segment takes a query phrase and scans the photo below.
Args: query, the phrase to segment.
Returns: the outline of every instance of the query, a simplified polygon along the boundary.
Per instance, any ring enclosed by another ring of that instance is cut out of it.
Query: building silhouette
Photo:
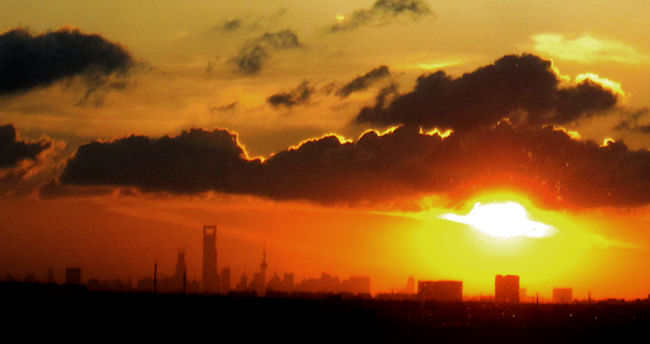
[[[219,279],[217,267],[217,259],[216,240],[217,230],[215,225],[205,225],[203,228],[203,283],[203,290],[207,293],[215,293],[220,290]]]
[[[421,299],[440,302],[462,302],[462,281],[418,281],[418,294]]]
[[[347,280],[343,280],[341,284],[341,292],[345,293],[358,294],[370,294],[370,277],[364,276],[350,276]]]
[[[338,276],[333,276],[326,273],[322,273],[320,278],[308,278],[301,281],[296,287],[296,291],[310,293],[340,293],[341,289],[341,282]]]
[[[294,275],[291,273],[285,273],[282,279],[275,273],[273,277],[267,284],[266,288],[267,292],[290,293],[295,291],[296,287],[294,281]]]
[[[33,273],[29,272],[28,272],[26,273],[25,274],[25,278],[24,276],[23,282],[28,283],[37,283],[39,282],[35,275]]]
[[[263,259],[260,265],[260,271],[254,274],[253,279],[249,288],[250,290],[255,291],[258,296],[264,296],[266,287],[266,270],[268,266],[266,259],[266,251],[264,248],[263,253]]]
[[[519,303],[519,276],[515,275],[496,275],[495,280],[495,303]]]
[[[268,292],[273,291],[277,292],[281,291],[281,284],[282,282],[280,278],[277,273],[274,273],[272,278],[267,282],[266,289],[268,295]]]
[[[79,267],[67,267],[65,271],[65,284],[74,285],[80,285],[82,284],[81,279],[81,268]]]
[[[347,294],[366,295],[370,293],[370,277],[364,276],[351,276],[347,279],[342,280],[337,276],[333,276],[323,272],[319,278],[311,278],[303,279],[301,282],[294,285],[294,274],[285,274],[282,280],[278,291],[291,292],[291,290],[300,293],[337,294]]]
[[[54,270],[52,268],[48,268],[47,273],[47,283],[50,284],[55,284]]]
[[[236,291],[241,292],[247,291],[248,289],[248,279],[245,273],[243,273],[240,278],[240,280],[238,284],[236,286]]]
[[[230,279],[231,271],[229,267],[226,267],[221,270],[221,273],[219,277],[220,287],[220,292],[225,294],[229,292],[231,288]]]
[[[554,288],[553,290],[552,303],[566,304],[570,303],[573,301],[572,294],[572,289],[570,288]]]
[[[179,289],[182,289],[184,283],[186,278],[187,266],[185,260],[185,254],[184,250],[179,249],[177,255],[177,262],[175,268],[174,280]]]
[[[181,248],[177,252],[177,261],[175,267],[174,274],[166,277],[158,275],[158,263],[154,264],[154,274],[153,278],[149,277],[138,280],[136,284],[136,292],[149,292],[165,294],[168,293],[190,293],[192,294],[201,292],[201,282],[194,280],[189,280],[187,273],[187,264],[185,260],[185,253]],[[104,283],[100,282],[100,286],[104,285]]]
[[[413,276],[410,276],[407,281],[407,284],[404,290],[404,293],[411,294],[415,294],[415,280]]]

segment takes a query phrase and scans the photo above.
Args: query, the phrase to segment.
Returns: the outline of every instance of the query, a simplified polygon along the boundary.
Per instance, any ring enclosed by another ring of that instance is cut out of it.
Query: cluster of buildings
[[[260,296],[264,296],[270,293],[274,295],[284,294],[307,293],[370,295],[370,278],[366,276],[354,276],[344,279],[324,273],[318,278],[308,278],[296,283],[293,273],[286,273],[281,277],[276,273],[268,280],[267,275],[268,264],[266,260],[266,251],[264,250],[259,268],[250,278],[246,274],[242,274],[237,284],[233,286],[231,282],[231,271],[230,267],[224,267],[219,273],[217,262],[217,228],[213,225],[205,225],[202,232],[203,245],[202,276],[202,281],[190,280],[186,277],[188,270],[184,250],[178,250],[174,273],[170,276],[163,276],[159,274],[157,262],[154,264],[153,275],[136,281],[135,290],[131,281],[89,279],[84,284],[82,280],[82,271],[80,267],[68,267],[65,271],[64,285],[84,285],[90,290],[112,292],[133,292],[158,293],[219,294],[242,293]],[[48,269],[47,284],[55,284],[54,273],[52,269]],[[33,274],[27,274],[24,282],[39,283]],[[5,281],[18,281],[12,276],[8,276]]]
[[[227,266],[218,273],[216,241],[217,230],[215,225],[205,225],[203,229],[203,245],[202,282],[187,280],[187,267],[183,250],[179,250],[174,276],[159,278],[156,264],[153,276],[138,281],[136,290],[140,292],[169,293],[205,293],[209,294],[250,293],[263,297],[267,292],[282,293],[346,293],[358,295],[363,294],[370,294],[370,278],[365,276],[352,276],[341,281],[338,277],[323,273],[319,278],[306,279],[298,283],[294,283],[294,274],[284,274],[283,279],[275,273],[272,278],[267,281],[267,272],[268,264],[266,260],[266,252],[264,251],[258,272],[254,273],[250,281],[246,274],[242,274],[237,284],[232,289],[231,284],[231,270]]]
[[[202,281],[188,281],[184,250],[178,250],[175,269],[173,276],[158,276],[157,264],[154,264],[154,275],[137,281],[136,292],[169,293],[198,293],[215,294],[246,293],[258,296],[301,293],[313,293],[370,295],[370,278],[366,276],[351,276],[346,280],[324,273],[318,278],[309,278],[296,283],[293,274],[287,272],[281,277],[276,273],[267,281],[267,270],[266,251],[264,250],[258,271],[249,279],[246,274],[242,274],[237,284],[231,288],[231,269],[225,266],[219,273],[217,263],[217,228],[213,225],[205,225],[202,232],[203,244]],[[410,277],[405,288],[395,293],[376,295],[381,299],[413,299],[440,302],[463,302],[463,281],[442,280],[438,281],[418,281],[416,290],[415,279]],[[496,275],[494,285],[494,296],[482,297],[477,301],[488,301],[502,304],[531,303],[539,303],[539,296],[526,297],[526,289],[520,288],[519,275]],[[107,280],[89,279],[86,285],[89,290],[127,292],[133,291],[131,281]],[[572,288],[554,288],[552,296],[552,303],[568,304],[574,302]],[[65,284],[74,285],[82,285],[81,267],[70,267],[65,269]],[[48,269],[48,283],[54,283],[53,270]],[[33,275],[29,274],[25,277],[25,282],[37,282]]]
[[[418,298],[422,300],[427,300],[441,302],[463,302],[462,285],[462,281],[418,281]],[[532,300],[527,298],[525,289],[520,288],[520,280],[518,275],[496,275],[495,280],[494,299],[482,299],[479,301],[491,301],[501,304],[516,304],[527,301],[533,301],[539,304],[539,297],[537,296]],[[572,288],[555,288],[553,291],[552,303],[567,304],[573,302]]]

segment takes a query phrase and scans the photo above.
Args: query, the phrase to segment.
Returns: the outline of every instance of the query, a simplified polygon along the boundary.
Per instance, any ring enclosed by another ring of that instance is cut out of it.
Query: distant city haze
[[[227,215],[235,219],[218,225],[218,269],[230,268],[230,286],[234,289],[243,273],[252,278],[259,269],[263,251],[266,246],[267,262],[266,280],[271,280],[276,273],[282,281],[284,274],[293,274],[295,283],[311,278],[318,278],[324,273],[341,278],[359,275],[371,277],[371,294],[395,292],[404,288],[410,275],[417,280],[463,280],[463,296],[494,295],[494,276],[501,273],[513,273],[520,276],[521,288],[525,288],[530,296],[538,293],[544,299],[552,299],[554,287],[571,286],[575,299],[587,299],[590,291],[593,298],[645,298],[648,293],[644,285],[617,283],[614,277],[633,268],[624,264],[625,250],[602,247],[586,248],[562,240],[562,232],[540,244],[534,239],[498,240],[482,235],[467,226],[436,219],[435,214],[425,219],[389,216],[361,211],[340,211],[332,218],[329,210],[312,206],[285,206],[254,201],[245,206],[231,206],[224,212],[191,208],[191,203],[176,201],[145,201],[148,211],[140,213],[142,202],[125,198],[121,207],[106,210],[101,203],[64,200],[48,201],[42,211],[47,222],[25,215],[19,223],[9,223],[10,233],[22,229],[23,240],[0,243],[4,257],[16,256],[25,250],[36,250],[41,253],[3,267],[2,276],[11,275],[21,280],[29,273],[39,280],[47,280],[48,268],[54,271],[54,279],[61,283],[64,279],[63,272],[66,267],[79,266],[84,270],[83,279],[134,281],[152,275],[154,261],[158,264],[159,276],[174,276],[178,249],[184,250],[188,281],[202,282],[203,260],[203,222],[214,223],[213,219]],[[76,208],[76,215],[63,221],[59,214]],[[22,205],[13,202],[5,208],[15,214]],[[115,237],[101,235],[106,231],[118,231],[122,235]],[[644,280],[644,275],[632,274],[620,277]],[[150,215],[166,222],[150,222]],[[609,256],[602,255],[603,250],[616,252]],[[600,273],[606,267],[611,274]],[[640,250],[629,250],[640,256]],[[30,232],[21,228],[34,228]]]

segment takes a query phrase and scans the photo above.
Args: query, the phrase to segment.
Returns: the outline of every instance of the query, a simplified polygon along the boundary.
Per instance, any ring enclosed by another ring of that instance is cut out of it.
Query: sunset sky
[[[0,0],[0,213],[0,280],[9,273],[20,279],[29,272],[44,280],[49,267],[61,282],[65,266],[82,266],[84,279],[138,279],[152,275],[154,261],[163,275],[172,275],[178,248],[186,251],[190,279],[201,280],[202,225],[218,225],[218,267],[231,266],[233,286],[242,274],[256,272],[266,246],[269,276],[293,271],[298,280],[322,274],[370,276],[372,293],[403,289],[410,275],[419,280],[462,279],[464,295],[493,294],[495,274],[518,274],[529,295],[550,297],[553,287],[572,287],[574,297],[646,298],[650,290],[650,187],[650,34],[648,1],[437,1],[427,0],[129,1],[117,0],[75,1]],[[511,225],[521,236],[495,235],[490,230]],[[479,208],[492,203],[521,205],[508,208]]]

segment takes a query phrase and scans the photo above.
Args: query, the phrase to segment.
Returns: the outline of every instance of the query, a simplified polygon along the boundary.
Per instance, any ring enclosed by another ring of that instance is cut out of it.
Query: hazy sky
[[[496,273],[519,273],[523,286],[547,296],[555,286],[573,286],[575,297],[596,296],[643,297],[650,291],[648,222],[650,198],[650,88],[649,2],[645,1],[430,1],[426,0],[312,1],[14,1],[0,0],[0,171],[0,274],[44,276],[48,266],[62,272],[65,266],[81,264],[86,278],[140,278],[148,275],[156,259],[164,273],[172,274],[176,248],[186,249],[191,278],[200,279],[201,225],[216,224],[219,229],[219,266],[232,266],[235,282],[241,273],[254,273],[266,243],[271,274],[295,271],[299,279],[326,271],[345,277],[352,274],[370,275],[374,292],[403,288],[407,279],[463,279],[466,294],[490,293]],[[554,237],[505,240],[487,237],[464,225],[438,218],[445,212],[468,213],[475,201],[508,201],[515,197],[525,205],[533,218],[556,228]]]

